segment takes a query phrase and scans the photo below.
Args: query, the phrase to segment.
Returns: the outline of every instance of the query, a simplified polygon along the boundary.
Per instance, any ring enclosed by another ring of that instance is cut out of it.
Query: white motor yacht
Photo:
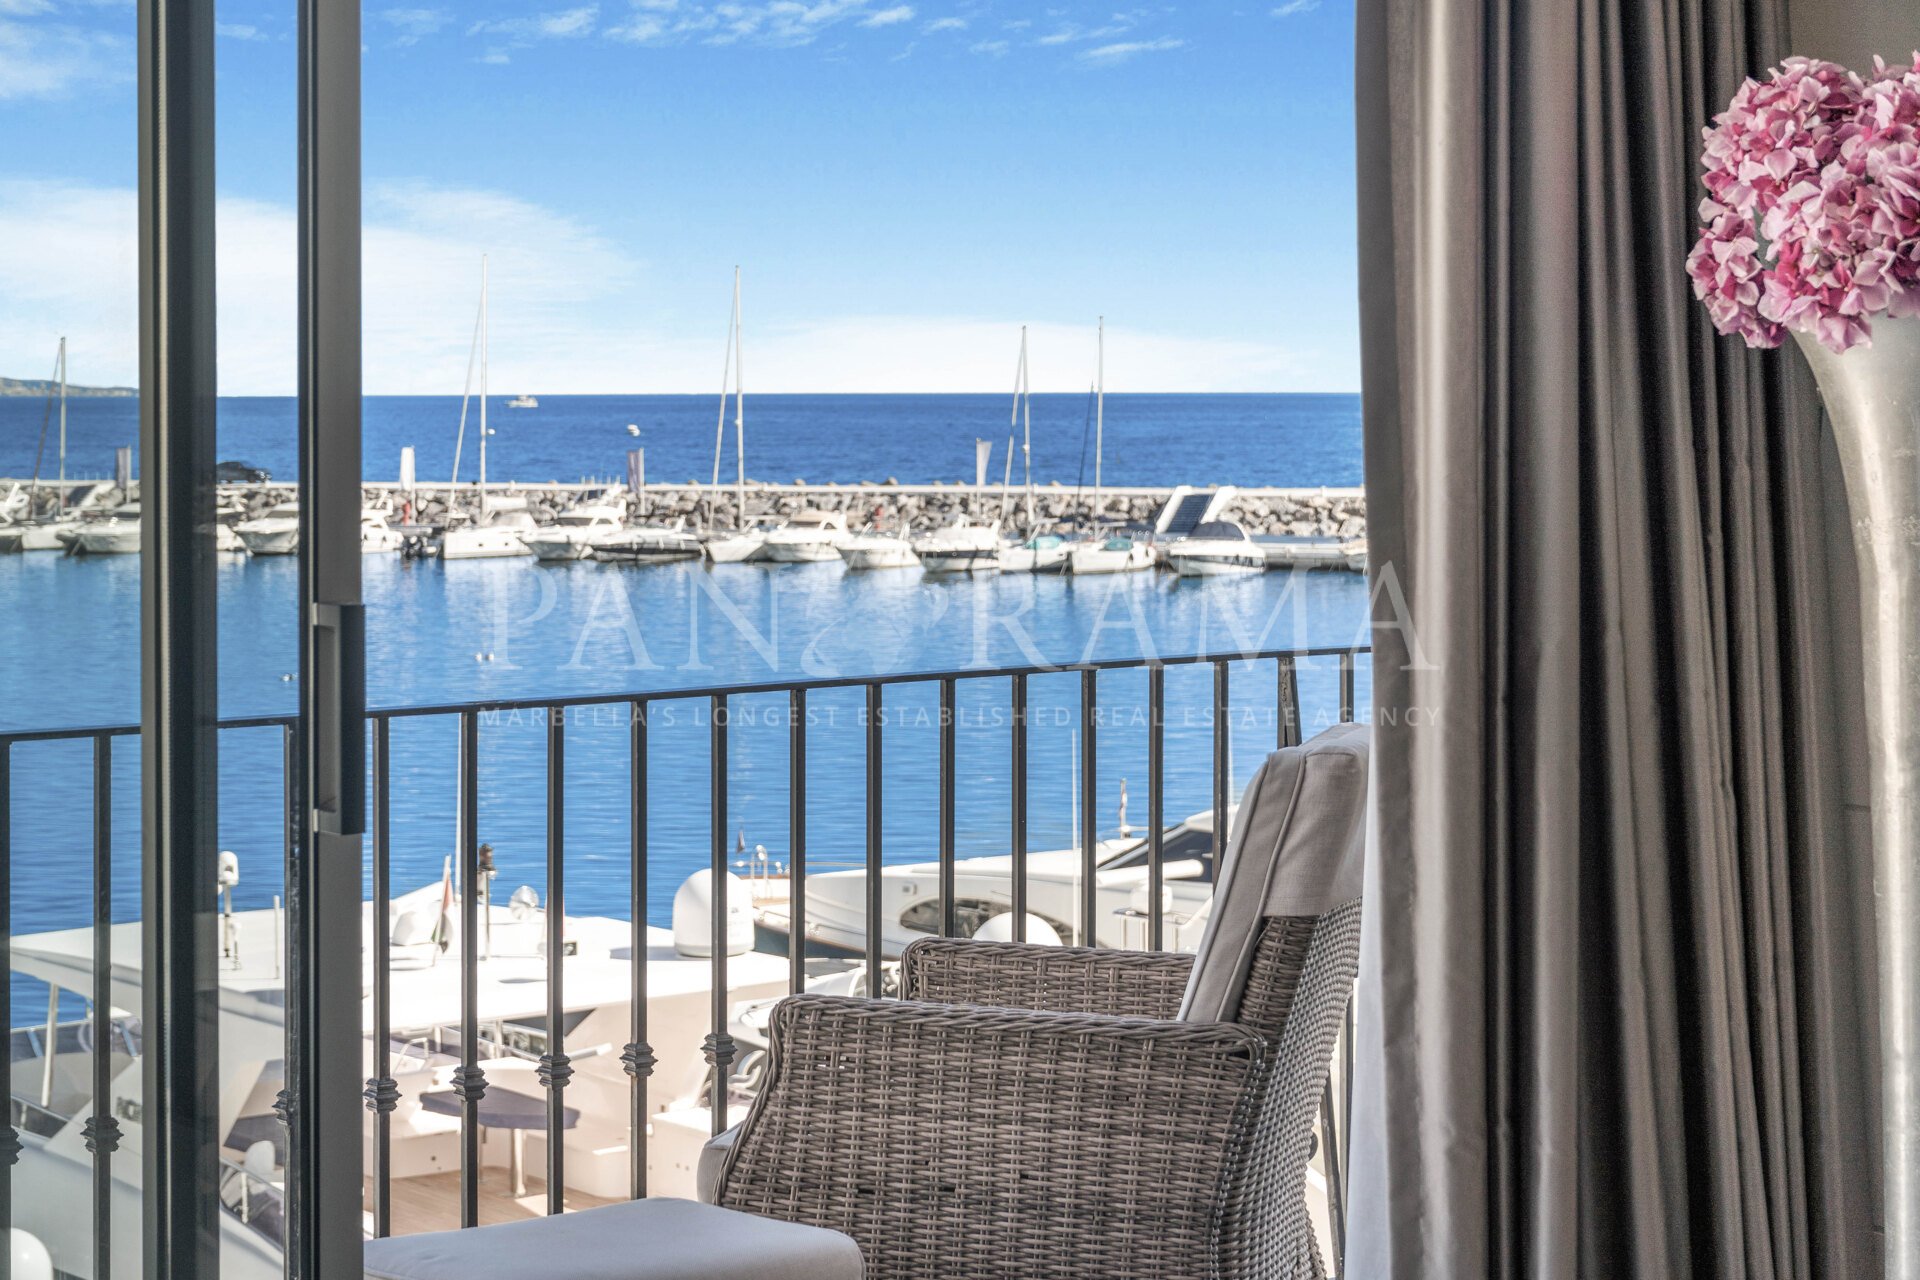
[[[927,572],[936,574],[993,572],[999,570],[1002,548],[998,520],[987,524],[974,524],[962,516],[949,525],[915,541],[914,550]]]
[[[766,535],[763,549],[765,558],[778,563],[807,563],[839,560],[839,547],[852,538],[843,513],[807,508],[796,513],[788,522]]]
[[[1072,944],[1096,935],[1100,946],[1146,946],[1144,899],[1149,876],[1149,845],[1137,835],[1101,841],[1096,849],[1097,927],[1090,931],[1081,915],[1082,852],[1075,848],[1028,853],[1028,932],[1030,941],[1052,940]],[[1213,890],[1213,812],[1208,809],[1163,832],[1162,859],[1167,948],[1189,949],[1198,943]],[[866,870],[810,872],[806,878],[806,944],[809,954],[857,957],[865,954]],[[888,865],[882,870],[882,955],[894,959],[916,938],[939,934],[943,915],[938,862]],[[1008,854],[960,859],[955,864],[956,917],[961,935],[971,936],[996,920],[995,931],[1010,923],[1012,907],[1012,859]],[[756,926],[764,948],[785,948],[790,918],[788,884],[783,876],[752,878]],[[1049,940],[1035,922],[1053,934]]]
[[[74,527],[72,541],[68,544],[71,554],[89,555],[139,554],[141,541],[141,525],[139,503],[125,503],[115,509],[107,519],[82,522]]]
[[[839,554],[850,570],[863,570],[912,567],[920,563],[912,545],[905,537],[869,530],[856,535],[840,546]]]
[[[1069,553],[1069,571],[1075,575],[1132,572],[1153,568],[1155,560],[1153,545],[1144,532],[1120,532],[1074,544]]]
[[[1168,563],[1181,576],[1222,576],[1264,573],[1267,566],[1266,552],[1240,526],[1230,521],[1215,520],[1200,524],[1189,534],[1170,543],[1166,552]]]
[[[589,558],[599,546],[623,533],[626,527],[624,509],[605,503],[588,503],[563,512],[552,523],[524,536],[523,541],[535,557],[543,561],[571,561]]]
[[[538,527],[528,512],[520,510],[495,512],[478,521],[462,524],[444,531],[439,541],[437,554],[444,560],[517,557],[532,554],[525,538],[538,531]]]
[[[21,522],[0,526],[0,554],[41,551],[59,551],[68,549],[77,537],[83,521],[73,518]]]
[[[774,530],[764,527],[754,527],[748,529],[718,532],[708,535],[702,544],[707,559],[718,564],[743,563],[769,559],[766,548],[767,537]]]
[[[1018,573],[1064,573],[1068,571],[1069,542],[1063,535],[1048,533],[1035,535],[1019,543],[1010,543],[1003,546],[1000,553],[1000,567],[1003,572]]]
[[[363,554],[388,553],[400,551],[404,542],[404,534],[390,524],[391,512],[381,507],[367,506],[362,509],[360,525],[361,547]]]
[[[249,553],[256,556],[289,555],[297,551],[299,543],[299,510],[297,502],[285,502],[273,506],[263,516],[234,525],[234,530]]]
[[[702,545],[697,535],[687,529],[684,519],[677,519],[670,523],[647,523],[629,526],[617,534],[598,543],[593,551],[594,559],[610,562],[645,563],[664,563],[699,558],[702,553]]]

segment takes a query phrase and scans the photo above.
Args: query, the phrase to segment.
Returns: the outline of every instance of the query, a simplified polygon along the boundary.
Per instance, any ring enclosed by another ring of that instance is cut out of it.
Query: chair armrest
[[[1172,1019],[1178,1013],[1195,958],[1190,954],[928,938],[914,941],[903,953],[900,970],[902,996],[911,1000]]]
[[[1267,1044],[1241,1026],[800,994],[778,1005],[769,1028],[772,1053],[768,1078],[721,1169],[716,1204],[843,1231],[859,1241],[873,1280],[1026,1280],[1043,1271],[1055,1280],[1194,1275],[1215,1254],[1267,1065]]]

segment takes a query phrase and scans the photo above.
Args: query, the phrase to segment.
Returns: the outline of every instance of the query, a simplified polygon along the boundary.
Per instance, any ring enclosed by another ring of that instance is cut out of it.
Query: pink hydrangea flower
[[[1762,81],[1748,80],[1704,136],[1702,228],[1686,269],[1717,330],[1759,347],[1779,346],[1788,332],[1807,332],[1836,352],[1871,342],[1873,316],[1920,316],[1920,52],[1910,66],[1890,67],[1876,60],[1874,76],[1867,81],[1832,63],[1791,58]]]

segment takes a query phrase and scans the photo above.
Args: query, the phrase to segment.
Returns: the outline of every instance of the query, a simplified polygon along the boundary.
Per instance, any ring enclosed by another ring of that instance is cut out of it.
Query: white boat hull
[[[519,530],[509,528],[475,527],[470,526],[448,531],[442,537],[439,550],[440,559],[449,560],[521,557],[531,553]]]
[[[110,521],[81,529],[72,549],[78,554],[93,555],[136,554],[140,551],[140,525],[135,522]]]
[[[858,539],[841,547],[838,552],[850,570],[867,570],[914,567],[920,563],[911,546],[905,540],[889,538]]]
[[[1154,562],[1152,547],[1144,542],[1130,542],[1125,549],[1111,549],[1103,545],[1074,547],[1070,555],[1070,572],[1076,575],[1136,572],[1151,568]]]
[[[1068,568],[1069,548],[1063,544],[1055,547],[1032,548],[1020,545],[1007,546],[1002,549],[1000,555],[1000,570],[1005,573],[1065,573]]]
[[[274,556],[295,554],[299,545],[299,528],[296,522],[287,527],[281,522],[277,521],[270,527],[250,527],[244,524],[236,527],[235,531],[249,554],[256,556]]]
[[[934,574],[965,574],[991,572],[999,572],[1001,568],[1001,552],[997,550],[976,550],[924,551],[919,553],[921,562],[926,572]]]
[[[792,564],[836,561],[840,559],[838,542],[828,540],[808,540],[804,541],[769,538],[764,545],[764,557],[772,562]]]
[[[80,526],[78,521],[61,521],[0,527],[0,553],[65,550],[68,544],[62,541],[61,535],[76,536]]]
[[[536,534],[528,535],[521,540],[527,549],[537,560],[544,562],[565,562],[583,560],[593,555],[595,549],[594,542],[589,538],[570,535],[565,531],[543,530]]]
[[[755,531],[713,537],[704,543],[704,550],[707,558],[714,563],[741,563],[765,559],[765,534]]]
[[[1257,575],[1266,572],[1265,556],[1258,556],[1253,563],[1241,558],[1233,558],[1204,555],[1181,555],[1169,554],[1169,562],[1177,575],[1192,577]]]

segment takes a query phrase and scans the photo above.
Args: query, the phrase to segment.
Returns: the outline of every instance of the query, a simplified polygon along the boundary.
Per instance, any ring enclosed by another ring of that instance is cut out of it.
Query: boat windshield
[[[1201,873],[1192,879],[1211,884],[1214,877],[1213,837],[1211,831],[1182,825],[1167,832],[1162,841],[1162,865],[1168,866],[1181,861],[1195,861],[1201,864]],[[1101,864],[1101,871],[1149,866],[1150,844],[1143,840],[1123,850]]]
[[[1103,550],[1118,552],[1130,550],[1133,545],[1132,539],[1122,536],[1116,536],[1106,540],[1103,546]]]

